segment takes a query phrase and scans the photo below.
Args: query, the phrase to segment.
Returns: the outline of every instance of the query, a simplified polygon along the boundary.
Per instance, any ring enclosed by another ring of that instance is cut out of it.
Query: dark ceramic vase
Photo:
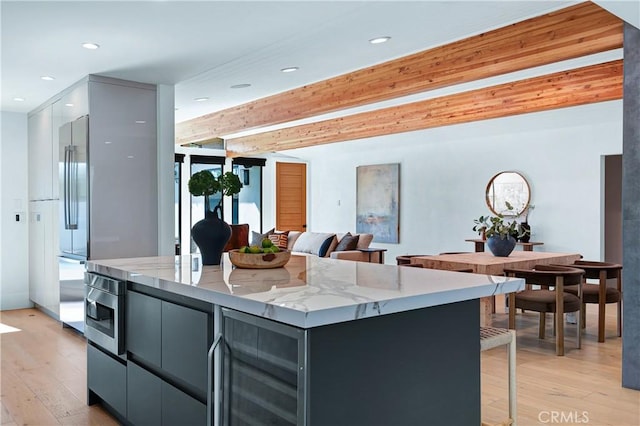
[[[494,256],[501,257],[508,257],[515,247],[516,241],[511,235],[503,239],[498,236],[492,236],[487,239],[487,245]]]
[[[216,206],[212,212],[209,208],[209,202],[205,199],[205,218],[199,221],[192,227],[191,234],[194,241],[200,249],[203,265],[220,265],[221,259],[224,248],[231,236],[231,227],[220,218],[220,206]]]
[[[530,234],[531,230],[530,225],[526,222],[522,222],[520,225],[522,229],[525,233],[520,239],[521,242],[528,243],[530,240]]]

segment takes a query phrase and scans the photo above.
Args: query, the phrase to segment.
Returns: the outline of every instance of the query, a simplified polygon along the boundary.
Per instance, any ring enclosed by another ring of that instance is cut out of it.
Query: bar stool
[[[480,350],[481,352],[498,347],[498,346],[507,345],[508,355],[508,394],[509,402],[508,404],[509,416],[508,420],[499,424],[500,426],[517,425],[517,396],[516,373],[516,331],[502,328],[480,326]],[[473,274],[473,269],[469,268],[461,268],[454,271]],[[481,426],[493,426],[488,423],[482,422]]]
[[[505,422],[500,423],[500,425],[517,425],[517,411],[516,413],[517,399],[516,372],[516,331],[502,328],[486,327],[480,327],[480,344],[481,352],[503,345],[507,345],[508,353],[508,382],[509,404],[509,419]],[[488,423],[482,422],[482,426],[489,426]]]
[[[586,324],[586,312],[585,305],[588,303],[598,305],[598,342],[605,342],[605,320],[606,304],[611,303],[617,303],[617,332],[619,337],[621,336],[622,326],[621,304],[622,300],[622,286],[621,277],[622,265],[613,263],[604,262],[576,260],[572,266],[579,268],[585,271],[584,280],[582,286],[582,303],[581,316],[582,327],[584,328]],[[565,287],[565,291],[572,294],[577,294],[578,290],[578,286]],[[616,288],[607,286],[607,280],[616,278]],[[599,280],[599,284],[591,284],[585,283],[587,279]]]

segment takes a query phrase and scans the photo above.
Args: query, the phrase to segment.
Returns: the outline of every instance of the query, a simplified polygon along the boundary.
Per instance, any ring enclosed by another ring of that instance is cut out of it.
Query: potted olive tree
[[[203,265],[220,265],[223,249],[231,236],[231,227],[221,219],[222,203],[224,196],[231,196],[240,192],[242,185],[237,175],[229,171],[216,178],[209,170],[203,170],[192,175],[188,183],[189,191],[193,196],[205,196],[205,217],[192,226],[191,234],[201,253]],[[219,192],[223,194],[219,201],[211,210],[210,197]]]

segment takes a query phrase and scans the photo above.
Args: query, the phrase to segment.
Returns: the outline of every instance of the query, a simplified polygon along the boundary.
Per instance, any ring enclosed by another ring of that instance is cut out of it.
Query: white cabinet
[[[59,317],[59,296],[57,250],[56,238],[57,232],[57,217],[56,213],[57,201],[30,201],[29,226],[29,294],[32,301],[46,310],[55,317]]]
[[[31,300],[54,317],[59,317],[59,296],[57,251],[58,245],[57,240],[58,176],[58,165],[57,135],[54,141],[54,126],[59,117],[58,110],[61,102],[57,101],[28,116],[29,198],[29,295]]]
[[[52,113],[53,107],[50,105],[28,116],[28,123],[29,191],[29,200],[45,200],[53,198],[54,176],[54,154],[52,134]],[[56,161],[57,159],[57,148],[56,150]],[[57,186],[57,177],[55,181]]]

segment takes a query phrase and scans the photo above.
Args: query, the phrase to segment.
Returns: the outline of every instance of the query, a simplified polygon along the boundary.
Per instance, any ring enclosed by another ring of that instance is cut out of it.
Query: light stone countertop
[[[468,300],[517,291],[524,288],[524,281],[520,279],[369,263],[293,255],[284,268],[258,270],[233,268],[225,253],[221,266],[202,266],[200,256],[192,255],[102,260],[87,261],[87,271],[137,283],[176,294],[204,301],[302,328],[308,328]]]

